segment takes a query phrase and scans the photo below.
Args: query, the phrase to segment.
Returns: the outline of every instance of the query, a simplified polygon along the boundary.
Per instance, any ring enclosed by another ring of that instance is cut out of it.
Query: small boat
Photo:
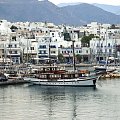
[[[116,68],[111,66],[94,66],[96,72],[112,72],[116,70]]]
[[[33,73],[32,77],[24,77],[24,80],[31,82],[31,83],[45,86],[79,86],[83,87],[92,86],[96,86],[96,82],[99,78],[99,76],[98,76],[94,74],[95,75],[91,75],[90,76],[89,71],[85,70],[71,71],[67,71],[58,66],[45,66],[41,67],[38,71],[35,71],[35,73]]]

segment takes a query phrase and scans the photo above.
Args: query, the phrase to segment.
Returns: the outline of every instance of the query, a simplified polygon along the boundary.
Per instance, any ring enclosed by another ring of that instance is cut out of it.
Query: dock
[[[24,80],[15,79],[11,79],[7,81],[0,82],[0,86],[7,85],[18,85],[28,83],[28,82]]]
[[[96,65],[97,64],[91,64],[79,63],[81,64],[76,64],[75,66],[78,67],[92,67]],[[70,67],[72,67],[73,65],[74,64],[59,64],[59,66]]]
[[[104,79],[107,78],[120,78],[120,73],[110,73],[108,74],[103,75],[100,77]]]

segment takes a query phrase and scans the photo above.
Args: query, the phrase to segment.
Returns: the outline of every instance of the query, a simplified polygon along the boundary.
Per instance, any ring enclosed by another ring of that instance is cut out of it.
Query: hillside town
[[[120,0],[47,0],[0,0],[0,120],[89,120],[120,120],[120,46]]]
[[[77,27],[73,26],[61,25],[55,25],[54,23],[40,22],[18,22],[12,23],[6,20],[1,20],[0,23],[0,62],[3,63],[22,64],[20,63],[42,64],[46,61],[45,60],[50,58],[54,60],[55,63],[64,63],[69,64],[73,63],[73,42],[74,40],[74,45],[75,61],[77,64],[82,63],[96,63],[100,60],[105,60],[106,56],[109,57],[120,58],[120,25],[102,24],[103,23],[92,22],[89,24],[82,26]]]

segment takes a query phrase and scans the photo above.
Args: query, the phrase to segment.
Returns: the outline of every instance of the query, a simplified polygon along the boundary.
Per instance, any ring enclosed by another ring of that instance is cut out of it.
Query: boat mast
[[[26,33],[27,43],[27,67],[28,65],[28,35]]]
[[[99,44],[98,42],[99,46],[98,44],[99,48],[98,53],[99,51],[98,56],[98,63],[100,60],[100,51],[101,47],[100,42],[101,44],[100,40],[101,42],[101,35],[100,37],[101,33],[101,25],[99,23],[99,29],[98,27],[99,30],[99,34],[98,32],[99,38]]]
[[[75,62],[75,55],[74,44],[75,40],[72,40],[72,44],[73,54],[73,69],[74,73],[76,69]]]
[[[107,28],[105,34],[106,45],[106,49],[105,60],[106,58],[105,62],[106,60],[105,67],[107,70],[108,58],[109,56],[107,54],[107,39],[108,35],[107,37],[108,32],[107,34]]]
[[[48,62],[49,60],[49,64],[51,67],[51,62],[50,58],[51,54],[50,43],[51,43],[51,39],[50,37],[48,48],[48,60],[49,58]]]

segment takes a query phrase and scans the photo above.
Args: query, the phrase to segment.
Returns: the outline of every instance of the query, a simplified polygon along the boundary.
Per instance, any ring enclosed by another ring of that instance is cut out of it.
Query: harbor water
[[[120,120],[120,79],[109,79],[107,80],[103,80],[102,79],[98,86],[98,83],[96,89],[91,87],[49,87],[33,85],[23,84],[25,85],[7,86],[0,86],[0,120]]]

